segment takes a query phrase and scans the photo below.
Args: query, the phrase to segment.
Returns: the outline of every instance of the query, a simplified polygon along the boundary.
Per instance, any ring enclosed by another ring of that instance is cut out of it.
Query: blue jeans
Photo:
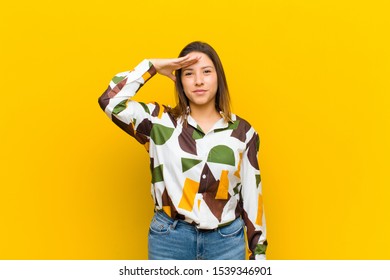
[[[190,224],[181,220],[174,220],[162,211],[156,211],[150,225],[148,240],[148,258],[151,260],[245,260],[246,247],[244,233],[244,224],[242,219],[238,218],[229,225],[213,230],[201,230]]]

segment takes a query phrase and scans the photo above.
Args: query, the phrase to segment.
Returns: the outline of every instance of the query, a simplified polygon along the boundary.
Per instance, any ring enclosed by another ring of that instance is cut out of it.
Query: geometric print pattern
[[[267,245],[266,234],[266,227],[263,207],[261,179],[258,161],[258,154],[260,141],[258,135],[248,122],[232,113],[232,121],[226,123],[222,117],[208,133],[204,133],[194,119],[189,115],[187,119],[188,124],[184,126],[181,119],[176,120],[170,115],[168,107],[155,103],[147,103],[137,102],[132,99],[141,87],[157,72],[150,61],[144,60],[133,70],[120,73],[114,76],[107,89],[99,99],[100,106],[114,123],[144,146],[149,153],[151,177],[151,192],[155,205],[156,210],[162,210],[172,218],[184,220],[202,229],[213,229],[229,223],[241,215],[245,223],[248,243],[251,252],[250,259],[264,259]]]

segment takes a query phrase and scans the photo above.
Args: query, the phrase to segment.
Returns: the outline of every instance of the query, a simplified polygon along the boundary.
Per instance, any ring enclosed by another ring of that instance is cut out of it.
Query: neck
[[[206,134],[212,127],[221,117],[220,113],[216,110],[214,106],[198,106],[191,104],[190,108],[191,110],[191,116],[197,123],[202,129]]]
[[[211,105],[213,106],[197,106],[193,104],[190,105],[191,116],[197,121],[207,121],[205,120],[214,121],[220,119],[221,117],[220,113],[217,111],[213,104]]]

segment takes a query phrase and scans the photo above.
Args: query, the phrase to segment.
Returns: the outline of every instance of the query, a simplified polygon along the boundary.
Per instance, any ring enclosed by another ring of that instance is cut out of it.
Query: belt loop
[[[173,224],[171,226],[172,229],[175,229],[179,220],[174,220]]]

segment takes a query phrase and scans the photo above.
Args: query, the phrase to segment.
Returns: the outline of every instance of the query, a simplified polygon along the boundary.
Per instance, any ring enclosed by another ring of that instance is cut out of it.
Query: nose
[[[201,74],[197,74],[196,76],[195,74],[195,84],[196,86],[200,86],[203,85],[203,76]]]

